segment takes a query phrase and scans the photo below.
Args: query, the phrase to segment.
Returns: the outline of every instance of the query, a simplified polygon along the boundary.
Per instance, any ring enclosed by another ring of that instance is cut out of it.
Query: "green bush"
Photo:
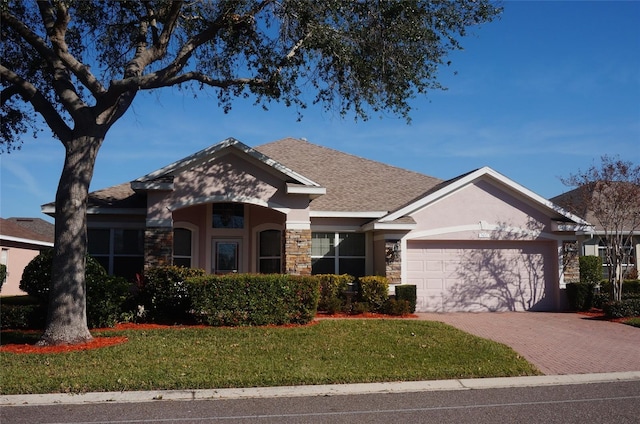
[[[3,301],[0,311],[0,321],[2,329],[40,329],[44,328],[46,317],[46,308],[42,306],[39,302],[28,304],[8,304]]]
[[[622,318],[627,317],[640,316],[640,299],[628,299],[617,302],[615,301],[611,302],[608,302],[603,305],[603,311],[606,316],[612,318]]]
[[[593,283],[579,282],[581,283],[570,283],[566,284],[567,296],[570,310],[577,311],[585,311],[591,309],[593,304],[595,284]]]
[[[388,289],[389,284],[387,278],[382,276],[365,276],[359,278],[358,283],[359,288],[358,297],[358,301],[368,303],[372,312],[383,312],[384,307],[389,298]]]
[[[414,313],[416,309],[417,295],[417,289],[416,285],[403,285],[395,285],[395,300],[405,300],[409,302],[409,313]]]
[[[144,270],[143,284],[138,295],[139,302],[143,307],[148,319],[155,322],[173,323],[187,319],[191,309],[191,299],[184,281],[190,278],[203,276],[207,273],[203,270],[176,266],[159,266]]]
[[[624,280],[622,287],[622,297],[623,299],[631,295],[640,294],[640,280]],[[609,281],[602,281],[600,284],[600,292],[608,295],[611,291],[611,285]]]
[[[384,307],[384,312],[389,315],[398,316],[407,316],[415,311],[415,306],[412,307],[410,301],[403,299],[394,299],[392,298],[387,301]]]
[[[186,283],[192,302],[194,312],[200,321],[216,326],[231,326],[301,324],[310,322],[316,314],[319,295],[319,280],[312,276],[299,276],[276,274],[261,275],[247,274],[230,274],[228,275],[212,275],[190,278]]]
[[[6,279],[6,275],[7,273],[5,264],[0,264],[0,291]]]
[[[580,283],[591,283],[595,284],[599,282],[602,278],[602,259],[598,256],[579,256],[579,263]]]
[[[46,303],[48,299],[49,288],[51,283],[51,276],[53,257],[53,249],[46,249],[28,263],[23,272],[19,287],[24,291],[30,295],[39,298],[42,302]],[[93,280],[98,277],[106,277],[107,273],[99,262],[88,255],[86,259],[85,277],[87,281]]]
[[[333,314],[344,310],[346,301],[345,293],[354,282],[354,277],[346,274],[341,275],[327,274],[313,276],[318,279],[320,287],[320,295],[318,303],[318,310],[325,311],[330,314]]]
[[[105,275],[107,276],[99,276],[87,277],[87,323],[90,328],[112,327],[117,323],[125,312],[125,306],[131,295],[131,289],[132,285],[125,278]]]

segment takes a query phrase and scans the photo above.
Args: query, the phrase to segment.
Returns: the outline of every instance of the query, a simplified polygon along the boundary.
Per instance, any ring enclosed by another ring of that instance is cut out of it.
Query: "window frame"
[[[362,269],[361,271],[362,275],[366,275],[367,263],[366,233],[354,231],[346,231],[312,231],[311,240],[312,247],[311,250],[312,274],[316,274],[313,271],[313,266],[315,261],[321,259],[333,259],[333,274],[337,275],[341,274],[341,260],[355,259],[363,261]],[[340,255],[340,246],[343,236],[357,234],[362,235],[363,250],[362,255]],[[333,244],[329,249],[329,254],[333,249],[333,255],[327,254],[321,256],[313,254],[313,245],[316,234],[327,234],[332,235]]]

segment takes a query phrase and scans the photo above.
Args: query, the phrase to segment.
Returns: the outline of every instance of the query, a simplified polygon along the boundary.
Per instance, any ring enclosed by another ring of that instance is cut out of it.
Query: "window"
[[[281,273],[281,231],[272,229],[259,232],[258,272],[266,274],[269,273]]]
[[[622,271],[623,275],[635,267],[635,259],[634,248],[629,245],[624,247],[623,246],[624,251],[623,256]],[[608,280],[610,273],[610,268],[607,259],[607,248],[605,239],[600,239],[598,247],[598,253],[602,261],[603,269],[603,278]]]
[[[191,268],[192,266],[192,231],[184,228],[174,228],[173,249],[173,265],[180,266]]]
[[[128,278],[132,278],[143,270],[144,262],[144,230],[138,229],[131,229],[112,228],[108,229],[88,229],[88,252],[94,258],[105,268],[109,274]]]
[[[240,203],[220,203],[218,204],[213,204],[213,212],[212,227],[219,229],[240,229],[244,228],[244,205]]]
[[[312,233],[312,274],[349,274],[357,277],[365,275],[365,234],[361,233]]]

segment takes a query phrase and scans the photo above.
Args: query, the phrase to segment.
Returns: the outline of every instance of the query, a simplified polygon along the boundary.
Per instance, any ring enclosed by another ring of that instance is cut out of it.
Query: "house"
[[[602,261],[603,268],[602,279],[608,279],[610,271],[606,258],[606,238],[607,232],[588,205],[593,195],[593,191],[587,190],[583,187],[579,187],[550,199],[554,203],[582,217],[594,225],[586,231],[578,232],[576,239],[576,248],[580,255],[589,256],[599,256]],[[631,243],[625,246],[625,263],[620,267],[625,278],[637,278],[638,265],[640,260],[640,234],[638,234],[638,220],[634,223],[628,221],[621,223],[620,229],[622,234],[629,234],[633,229],[635,234],[631,238]],[[635,198],[637,211],[640,200]],[[635,190],[639,190],[636,185]]]
[[[567,270],[575,269],[576,257],[566,246],[587,223],[490,168],[481,168],[447,181],[358,157],[290,137],[253,148],[230,138],[130,182],[94,192],[90,196],[88,215],[89,252],[112,273],[131,277],[145,266],[172,264],[203,268],[212,273],[244,272],[261,273],[384,275],[394,284],[416,284],[419,311],[552,310],[563,308],[562,292],[567,281]],[[42,212],[55,216],[55,204],[46,204]]]
[[[20,283],[24,267],[44,249],[53,247],[54,237],[54,225],[39,218],[14,218],[4,219],[0,218],[0,263],[7,266],[7,276],[0,292],[0,296],[23,295],[27,294],[18,288]]]

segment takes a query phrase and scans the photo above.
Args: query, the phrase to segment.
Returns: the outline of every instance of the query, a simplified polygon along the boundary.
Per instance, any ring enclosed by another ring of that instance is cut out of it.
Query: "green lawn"
[[[470,335],[441,323],[410,320],[345,319],[341,320],[323,320],[314,325],[285,328],[256,327],[252,328],[181,328],[145,330],[111,331],[93,334],[99,336],[128,336],[128,343],[95,350],[57,354],[26,354],[0,353],[1,366],[0,370],[1,394],[170,389],[192,389],[375,382],[532,375],[540,374],[535,368],[506,346]],[[4,331],[1,343],[34,342],[38,334],[28,335]]]

